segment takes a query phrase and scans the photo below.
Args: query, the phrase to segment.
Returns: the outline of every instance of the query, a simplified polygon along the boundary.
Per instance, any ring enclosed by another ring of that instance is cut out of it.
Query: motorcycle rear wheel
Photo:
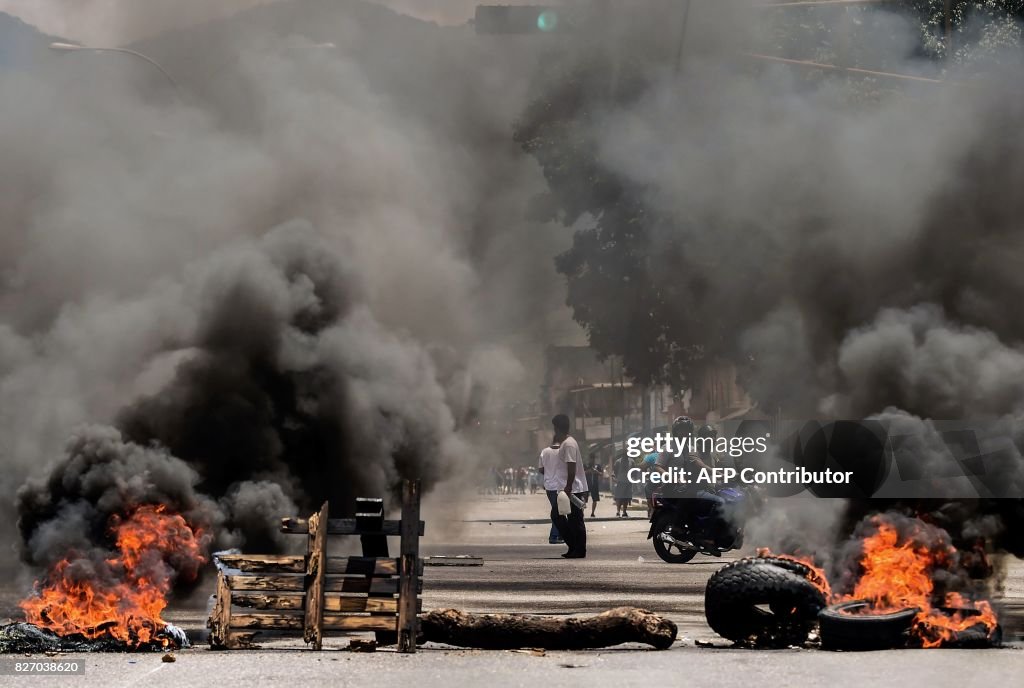
[[[693,559],[698,552],[694,549],[682,549],[678,547],[664,542],[659,538],[659,534],[656,534],[653,539],[654,548],[659,557],[665,562],[675,564],[681,564],[686,563]]]

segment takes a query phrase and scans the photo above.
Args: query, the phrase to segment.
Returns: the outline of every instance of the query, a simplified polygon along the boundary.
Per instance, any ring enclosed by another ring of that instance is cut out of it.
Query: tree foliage
[[[735,354],[732,344],[742,327],[720,295],[709,293],[709,271],[727,269],[694,247],[718,230],[708,220],[666,215],[649,202],[648,190],[601,164],[602,136],[614,135],[601,126],[608,112],[635,107],[673,63],[672,57],[631,48],[618,51],[629,58],[613,60],[599,50],[590,52],[553,73],[550,63],[533,88],[537,96],[522,114],[515,129],[515,141],[538,161],[548,182],[551,217],[575,229],[572,247],[556,258],[557,270],[567,278],[569,306],[588,336],[590,344],[601,356],[621,355],[627,375],[641,383],[664,382],[681,389],[689,385],[707,357]],[[768,38],[777,55],[881,69],[900,68],[898,64],[879,64],[878,59],[904,60],[910,56],[942,66],[952,59],[964,64],[1009,44],[1019,44],[1019,18],[1024,16],[1024,0],[953,1],[953,55],[945,54],[943,0],[902,0],[893,6],[907,21],[902,27],[920,38],[912,56],[894,53],[882,59],[870,46],[889,40],[905,40],[908,32],[873,8],[799,9],[786,13],[786,18]],[[757,293],[758,275],[748,272],[739,278],[751,284],[747,300],[767,307],[770,295]],[[848,20],[841,36],[835,25],[836,11]],[[851,93],[864,86],[851,80]],[[871,34],[872,41],[857,42]],[[750,242],[760,234],[752,230]]]
[[[642,383],[665,382],[681,387],[707,348],[710,330],[695,305],[699,303],[700,279],[688,277],[686,251],[673,219],[655,212],[645,201],[643,190],[604,166],[599,159],[600,118],[611,109],[632,105],[648,88],[650,71],[642,56],[613,65],[598,57],[584,61],[553,77],[547,77],[540,96],[527,109],[516,127],[515,140],[541,163],[559,220],[568,226],[577,226],[572,247],[556,258],[557,269],[568,278],[568,304],[587,333],[591,345],[601,356],[621,355],[627,376]]]

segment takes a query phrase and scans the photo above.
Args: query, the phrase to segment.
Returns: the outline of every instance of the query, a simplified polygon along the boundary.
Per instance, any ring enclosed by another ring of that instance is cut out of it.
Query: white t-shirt
[[[559,490],[564,489],[567,474],[564,468],[559,474],[559,449],[556,444],[555,446],[546,447],[541,451],[538,463],[538,466],[544,469],[543,480],[543,485],[545,490]]]
[[[572,493],[588,492],[589,490],[581,453],[577,442],[571,435],[562,442],[558,450],[558,457],[559,475],[561,482],[556,488],[547,488],[560,490],[564,489],[568,474],[568,463],[573,463],[577,466],[572,489]]]

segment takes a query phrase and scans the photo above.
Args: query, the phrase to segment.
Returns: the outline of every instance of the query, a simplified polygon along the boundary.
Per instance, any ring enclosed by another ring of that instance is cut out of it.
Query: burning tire
[[[705,612],[708,623],[716,633],[734,642],[773,647],[782,647],[804,644],[820,612],[826,605],[825,594],[807,578],[812,573],[810,568],[793,560],[771,557],[743,559],[723,567],[710,578],[705,593]]]
[[[822,610],[818,616],[822,649],[837,650],[876,650],[889,649],[907,646],[908,635],[918,613],[918,608],[909,608],[894,612],[879,614],[865,614],[857,613],[870,605],[864,601],[854,601],[834,605]]]

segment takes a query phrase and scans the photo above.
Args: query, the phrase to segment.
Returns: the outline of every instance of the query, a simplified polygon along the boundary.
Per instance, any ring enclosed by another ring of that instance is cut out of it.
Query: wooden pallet
[[[282,518],[282,532],[307,536],[307,550],[305,555],[221,555],[217,559],[232,572],[218,574],[216,602],[208,622],[212,649],[234,649],[251,647],[256,636],[300,636],[319,651],[325,634],[374,631],[384,643],[396,640],[399,652],[415,652],[417,615],[421,608],[423,562],[419,557],[419,538],[425,530],[420,517],[420,482],[406,480],[403,485],[402,520],[385,520],[383,499],[357,499],[357,514],[353,519],[330,519],[328,503],[307,519]],[[360,535],[363,556],[337,557],[327,556],[327,539],[329,535],[342,536]],[[400,537],[399,558],[389,557],[387,536]]]

